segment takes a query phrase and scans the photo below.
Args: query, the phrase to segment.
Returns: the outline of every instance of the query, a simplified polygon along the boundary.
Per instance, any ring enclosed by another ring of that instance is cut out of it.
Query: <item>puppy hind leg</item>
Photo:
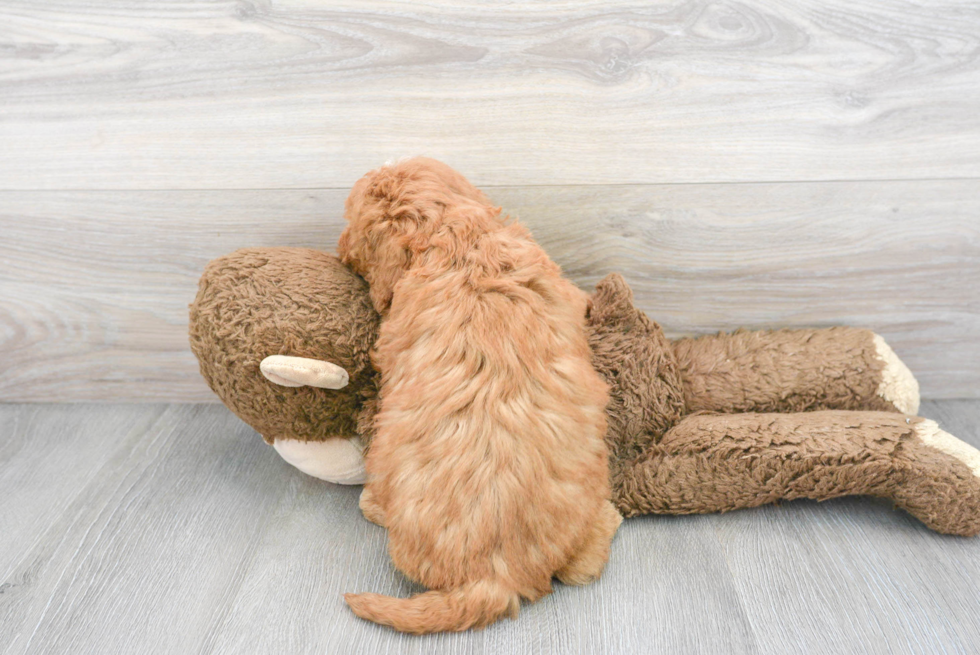
[[[555,574],[562,583],[573,585],[584,585],[598,579],[609,557],[611,542],[618,528],[622,521],[622,517],[611,503],[605,503],[598,515],[588,535],[579,549],[565,566]]]
[[[384,514],[382,508],[378,505],[373,496],[370,486],[365,485],[360,496],[359,502],[359,506],[365,518],[370,521],[384,528],[385,524]]]

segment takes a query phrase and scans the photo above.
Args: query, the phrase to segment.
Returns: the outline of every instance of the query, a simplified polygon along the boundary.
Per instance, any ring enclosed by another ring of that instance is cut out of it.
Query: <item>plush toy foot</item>
[[[921,420],[913,425],[914,442],[896,456],[907,465],[904,483],[896,487],[894,498],[897,504],[933,529],[944,533],[971,536],[980,533],[980,451],[939,428],[933,420]]]
[[[321,441],[303,441],[287,439],[277,439],[272,445],[285,461],[308,475],[334,483],[350,485],[363,484],[367,479],[363,454],[364,446],[357,437],[349,439],[338,437],[334,437]]]
[[[876,395],[893,404],[901,413],[913,415],[917,414],[920,403],[920,392],[918,383],[908,367],[903,363],[880,335],[873,334],[873,342],[877,358],[885,364],[881,372],[881,379]]]
[[[870,495],[888,498],[936,531],[970,537],[980,532],[980,451],[939,429],[935,422],[889,412],[819,411],[789,414],[692,415],[682,420],[642,457],[613,472],[614,502],[625,517],[645,513],[702,513],[754,507],[784,499],[806,498],[822,500],[849,495]]]

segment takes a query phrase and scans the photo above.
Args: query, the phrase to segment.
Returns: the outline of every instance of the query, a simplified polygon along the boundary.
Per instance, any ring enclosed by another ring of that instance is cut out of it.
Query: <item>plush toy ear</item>
[[[611,273],[602,279],[596,286],[595,292],[590,296],[587,312],[587,319],[593,324],[612,322],[633,322],[636,316],[641,313],[633,306],[634,294],[626,281],[619,273]]]
[[[307,386],[330,389],[340,389],[348,385],[349,377],[347,371],[336,365],[326,361],[307,358],[278,355],[274,355],[264,358],[260,364],[260,370],[265,377],[272,382],[281,386],[292,387]]]

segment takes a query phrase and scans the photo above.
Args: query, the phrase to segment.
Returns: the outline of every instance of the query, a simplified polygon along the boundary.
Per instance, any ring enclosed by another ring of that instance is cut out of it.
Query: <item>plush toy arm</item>
[[[934,421],[887,412],[823,411],[789,414],[696,415],[685,418],[639,458],[613,470],[614,502],[624,516],[652,513],[681,514],[716,512],[758,506],[784,499],[807,498],[821,500],[848,495],[870,495],[888,498],[937,532],[969,536],[980,533],[980,451],[939,429]]]
[[[869,330],[837,327],[826,329],[761,331],[746,331],[676,340],[673,347],[680,369],[688,411],[744,412],[748,411],[787,412],[830,409],[897,411],[915,415],[919,405],[919,389],[916,380],[883,339]]]

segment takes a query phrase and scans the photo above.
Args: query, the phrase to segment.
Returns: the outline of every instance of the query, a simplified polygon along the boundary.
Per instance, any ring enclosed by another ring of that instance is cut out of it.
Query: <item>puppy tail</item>
[[[373,593],[345,594],[344,598],[355,614],[361,618],[392,627],[399,631],[418,634],[446,631],[459,631],[487,626],[505,615],[516,618],[519,608],[519,595],[494,581],[479,581],[446,591],[433,590],[404,600]]]

